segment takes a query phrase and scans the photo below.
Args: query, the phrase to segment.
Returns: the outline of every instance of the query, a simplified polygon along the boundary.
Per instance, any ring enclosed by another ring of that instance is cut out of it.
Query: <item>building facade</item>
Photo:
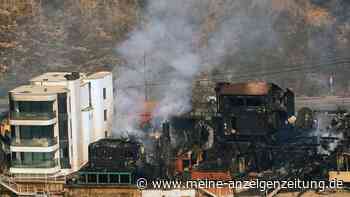
[[[54,176],[65,175],[78,170],[88,161],[88,146],[90,143],[111,135],[112,127],[113,105],[113,81],[111,72],[99,72],[91,74],[56,72],[50,72],[31,79],[29,85],[20,86],[9,92],[10,114],[10,120],[12,140],[10,148],[11,154],[11,160],[10,173],[15,176],[17,175]]]

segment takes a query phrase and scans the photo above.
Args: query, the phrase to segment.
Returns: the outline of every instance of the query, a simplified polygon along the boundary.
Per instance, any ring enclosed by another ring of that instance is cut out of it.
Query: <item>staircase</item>
[[[35,196],[35,191],[28,189],[30,188],[23,189],[25,188],[18,187],[18,186],[12,179],[12,178],[5,175],[0,175],[0,185],[1,185],[10,191],[17,195],[22,196]]]

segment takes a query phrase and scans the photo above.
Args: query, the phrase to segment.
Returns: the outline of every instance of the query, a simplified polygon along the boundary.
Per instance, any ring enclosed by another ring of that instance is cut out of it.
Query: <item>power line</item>
[[[339,64],[349,64],[350,62],[350,58],[336,58],[332,60],[330,58],[329,62],[316,64],[306,67],[308,64],[295,65],[291,66],[292,65],[283,66],[283,68],[288,68],[282,70],[276,71],[262,72],[251,74],[247,74],[239,75],[235,76],[235,79],[242,80],[242,79],[258,77],[263,76],[268,76],[286,73],[289,72],[294,72],[312,70],[328,65],[332,65],[339,66]],[[160,86],[169,85],[171,81],[167,80],[158,80],[160,81],[156,81],[147,83],[147,86]],[[223,79],[217,78],[215,77],[221,77],[225,78],[227,76],[231,76],[236,73],[231,72],[227,72],[225,73],[218,73],[211,75],[214,77],[211,79],[221,80]],[[126,88],[136,88],[145,86],[145,84],[132,84],[134,85],[121,86],[119,87]]]
[[[313,61],[307,62],[303,61],[302,63],[291,64],[285,65],[277,64],[279,63],[273,64],[268,64],[269,67],[266,68],[266,67],[263,69],[270,69],[268,68],[275,69],[275,67],[279,66],[283,68],[287,68],[290,67],[290,68],[298,66],[299,67],[310,65],[315,65],[326,64],[324,65],[329,64],[338,61],[345,60],[349,60],[350,58],[344,57],[337,57],[333,58],[330,58],[326,60],[322,60],[322,62],[317,62]],[[230,71],[232,72],[228,72],[216,73],[219,74],[227,74],[225,75],[231,74],[235,74],[237,73]],[[256,70],[256,69],[252,68],[254,69],[243,69],[246,72],[250,72]],[[246,66],[246,68],[251,68],[254,66],[263,66],[261,65],[249,65],[251,66]],[[241,69],[240,69],[241,72],[243,70]],[[329,61],[331,62],[328,62]]]
[[[283,69],[285,70],[276,71],[262,72],[253,74],[241,75],[234,77],[237,79],[241,79],[257,77],[262,76],[267,76],[281,74],[291,72],[304,71],[311,70],[322,67],[328,65],[332,65],[339,66],[339,64],[346,64],[350,63],[350,59],[346,59],[348,60],[337,61],[335,62],[331,62],[324,64],[319,64],[306,67],[303,65],[300,66],[295,68]],[[219,76],[223,77],[233,75],[229,73],[223,73],[221,74],[215,74],[212,76]]]

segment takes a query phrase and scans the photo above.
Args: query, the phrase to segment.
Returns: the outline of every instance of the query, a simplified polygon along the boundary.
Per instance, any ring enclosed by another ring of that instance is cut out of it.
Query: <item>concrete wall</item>
[[[82,116],[81,121],[82,127],[81,125],[82,130],[82,134],[81,138],[83,145],[82,150],[83,148],[83,161],[86,162],[88,161],[88,147],[91,142],[92,142],[93,124],[93,120],[92,122],[93,116],[92,110],[85,110],[83,111],[82,112]]]
[[[112,128],[113,114],[113,87],[112,74],[110,74],[98,79],[90,79],[91,87],[91,101],[93,109],[93,125],[94,129],[93,136],[93,141],[96,141],[100,139],[105,137],[107,131],[107,136],[111,135]],[[103,88],[106,88],[106,99],[103,98]],[[104,120],[104,110],[107,110],[107,121]]]
[[[72,169],[74,171],[78,170],[83,163],[83,146],[84,148],[83,140],[81,140],[82,133],[81,124],[81,119],[80,98],[80,82],[79,80],[75,80],[73,81],[69,81],[68,84],[68,88],[70,92],[70,120],[69,124],[71,129],[69,131],[69,138],[71,137],[69,144],[70,144],[70,154]]]
[[[89,103],[90,98],[89,87],[89,83],[87,83],[83,84],[80,88],[80,98],[81,98],[80,102],[81,106],[81,110],[85,110],[84,109],[89,107],[90,105],[90,101]]]

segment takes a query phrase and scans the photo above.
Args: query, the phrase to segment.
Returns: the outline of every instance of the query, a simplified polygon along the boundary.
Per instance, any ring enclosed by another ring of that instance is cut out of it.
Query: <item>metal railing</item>
[[[12,112],[14,111],[10,112],[10,119],[13,120],[50,120],[56,118],[56,113],[54,112]]]
[[[9,177],[1,174],[0,177],[0,185],[1,185],[11,191],[15,193],[16,194],[18,194],[18,187],[16,183]]]
[[[53,159],[55,160],[38,161],[35,161],[27,162],[19,160],[12,160],[11,163],[11,167],[14,168],[53,168],[57,166],[58,166],[58,159]]]
[[[20,174],[11,174],[12,179],[16,182],[24,182],[28,181],[37,182],[37,181],[46,182],[65,183],[66,181],[66,176],[61,174],[56,174],[52,175],[46,174],[32,174],[28,173],[22,174],[18,173]]]
[[[35,187],[31,184],[17,184],[16,181],[21,181],[36,180],[36,178],[30,177],[26,177],[29,179],[22,180],[24,179],[20,179],[7,175],[0,174],[0,187],[1,185],[9,190],[15,194],[21,196],[36,196],[40,191],[48,194],[52,193],[61,194],[62,194],[63,190],[63,183],[67,182],[66,181],[66,177],[65,176],[61,177],[55,177],[41,176],[42,180],[47,182],[49,181],[53,181],[53,183],[61,183],[62,185],[54,188],[50,187],[51,188],[45,188],[44,191],[40,188]]]
[[[30,139],[22,138],[13,138],[11,142],[11,146],[24,147],[49,147],[57,144],[57,137],[53,137],[55,138],[34,138]]]

